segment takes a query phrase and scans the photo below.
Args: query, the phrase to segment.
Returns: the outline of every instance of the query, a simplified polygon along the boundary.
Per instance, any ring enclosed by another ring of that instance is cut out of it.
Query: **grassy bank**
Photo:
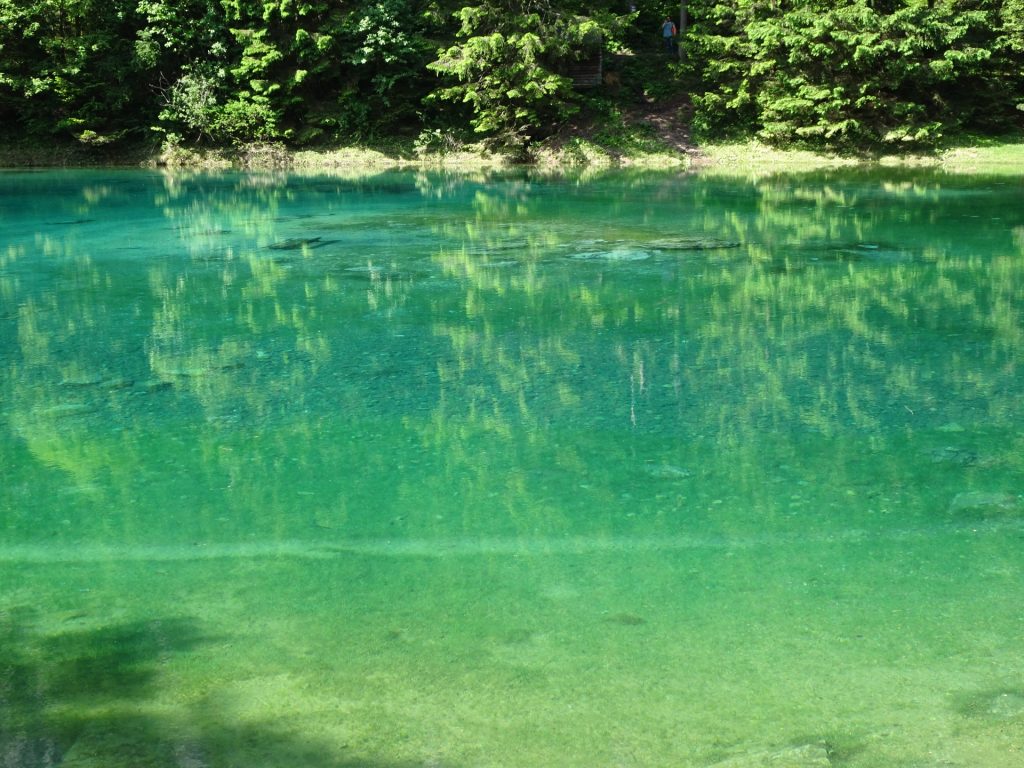
[[[140,167],[203,170],[281,170],[305,172],[329,171],[334,172],[355,171],[372,173],[395,168],[434,167],[478,169],[502,167],[511,164],[510,158],[488,151],[481,146],[457,147],[445,152],[417,152],[414,146],[396,142],[376,147],[342,147],[313,150],[293,150],[278,144],[256,144],[218,148],[201,148],[144,144],[97,147],[73,143],[44,145],[27,142],[0,144],[0,168]]]
[[[1003,173],[1013,175],[1024,175],[1024,138],[1016,141],[944,148],[929,154],[893,154],[869,157],[857,157],[830,155],[800,150],[782,150],[766,146],[755,141],[740,143],[702,146],[697,151],[694,168],[702,173],[729,175],[758,176],[858,165],[876,165],[882,167],[928,167],[951,173]]]
[[[719,175],[761,176],[860,165],[931,167],[952,173],[993,173],[1024,176],[1024,139],[950,147],[927,154],[886,155],[878,157],[855,157],[831,155],[801,150],[780,150],[755,141],[671,148],[653,140],[629,142],[599,137],[573,137],[556,145],[539,146],[529,157],[529,165],[551,172],[586,169],[597,172],[624,167],[658,169]],[[70,146],[35,147],[28,145],[0,147],[0,167],[158,167],[171,169],[268,170],[366,175],[392,169],[496,170],[522,164],[522,159],[487,150],[480,145],[454,147],[445,151],[417,151],[416,147],[395,144],[376,148],[359,147],[293,151],[279,145],[260,144],[226,149],[163,148],[146,146],[102,150]]]
[[[1005,173],[1015,175],[1024,174],[1024,138],[1015,143],[1002,143],[949,149],[940,154],[939,161],[942,168],[947,171],[959,173]]]

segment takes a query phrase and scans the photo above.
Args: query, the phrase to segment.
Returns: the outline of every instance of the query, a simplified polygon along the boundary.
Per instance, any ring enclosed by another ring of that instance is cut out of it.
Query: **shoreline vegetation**
[[[22,0],[0,3],[0,149],[0,165],[144,165],[312,170],[397,167],[489,167],[526,164],[547,171],[632,167],[735,172],[754,164],[754,173],[873,162],[944,165],[943,148],[978,144],[949,167],[1008,166],[991,148],[1001,141],[1024,142],[1024,0],[906,0],[773,3],[727,0],[682,2],[676,35],[665,25],[668,8],[651,0],[521,0],[384,0],[362,3],[225,0]]]
[[[527,168],[550,173],[595,172],[618,169],[655,170],[709,174],[757,176],[855,166],[932,168],[951,173],[988,173],[1024,176],[1024,137],[941,149],[927,154],[867,156],[845,156],[802,150],[772,148],[755,140],[741,142],[690,146],[683,150],[645,146],[641,151],[621,151],[577,137],[557,146],[543,145],[524,159],[488,150],[482,146],[469,146],[446,152],[416,152],[414,148],[395,145],[380,148],[348,147],[313,150],[288,148],[280,144],[256,143],[229,148],[140,147],[112,152],[69,146],[40,147],[20,146],[0,147],[0,169],[117,167],[158,168],[170,170],[273,171],[301,173],[350,173],[366,175],[392,170],[433,170],[475,172]]]

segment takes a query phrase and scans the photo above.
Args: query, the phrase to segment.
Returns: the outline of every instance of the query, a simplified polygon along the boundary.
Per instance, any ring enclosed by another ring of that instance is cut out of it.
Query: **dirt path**
[[[627,119],[633,123],[650,128],[657,139],[670,148],[683,154],[692,155],[697,154],[697,149],[692,141],[690,133],[690,121],[693,110],[688,98],[681,97],[671,100],[632,109],[627,114]]]

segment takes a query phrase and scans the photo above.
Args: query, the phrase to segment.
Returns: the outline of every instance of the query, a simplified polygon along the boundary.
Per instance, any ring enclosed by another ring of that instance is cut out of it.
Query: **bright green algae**
[[[0,176],[0,361],[2,368],[0,523],[0,752],[27,766],[612,766],[627,765],[951,768],[1019,766],[1024,738],[1023,500],[1024,179],[853,169],[746,181],[667,175],[611,175],[586,182],[505,176],[385,175],[369,178],[40,171]]]

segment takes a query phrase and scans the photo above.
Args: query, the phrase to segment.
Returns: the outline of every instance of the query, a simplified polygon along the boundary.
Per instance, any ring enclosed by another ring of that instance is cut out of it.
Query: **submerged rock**
[[[153,372],[163,381],[178,379],[201,379],[214,376],[222,373],[236,371],[245,367],[245,362],[241,360],[231,360],[220,363],[185,365],[178,367],[165,367],[161,365],[154,366]]]
[[[873,246],[859,245],[858,250],[864,254],[867,260],[874,262],[898,264],[909,263],[920,263],[922,259],[919,254],[909,250],[898,248],[884,248],[877,246]]]
[[[104,379],[102,375],[96,374],[81,374],[83,375],[70,376],[66,377],[60,381],[60,386],[68,388],[90,387],[97,386],[102,383]]]
[[[121,377],[115,377],[103,380],[99,386],[104,389],[112,390],[125,389],[132,387],[135,383],[133,379]]]
[[[141,382],[138,386],[138,390],[146,394],[150,394],[171,389],[173,386],[172,382],[164,379],[154,379]]]
[[[320,237],[314,237],[312,238],[292,238],[276,242],[267,246],[269,249],[279,251],[300,250],[304,248],[317,248],[328,244],[333,241],[325,241]]]
[[[373,265],[359,265],[343,268],[339,276],[347,279],[376,281],[377,280],[411,280],[420,277],[422,273],[399,269],[393,266]]]
[[[58,418],[89,414],[95,411],[96,407],[88,403],[76,402],[68,402],[42,409],[38,412],[41,416]]]
[[[799,259],[818,264],[837,264],[860,263],[883,265],[894,264],[921,263],[923,259],[920,253],[895,245],[861,242],[806,242],[789,246],[791,253]]]
[[[651,253],[647,250],[631,248],[616,248],[611,250],[589,251],[577,253],[570,257],[574,260],[591,261],[626,262],[645,260],[651,258]]]
[[[1012,514],[1021,512],[1024,505],[1020,496],[1006,492],[980,491],[966,491],[957,494],[951,502],[948,511],[952,514],[962,514],[988,516]]]
[[[587,239],[578,239],[568,243],[563,244],[559,247],[576,249],[580,248],[595,249],[603,248],[608,249],[619,246],[626,242],[624,239],[608,240],[601,238],[589,238]]]
[[[742,244],[738,241],[709,238],[677,238],[675,239],[661,239],[648,242],[647,246],[654,249],[668,251],[699,251],[737,248]]]
[[[95,222],[97,219],[87,218],[80,218],[80,219],[46,222],[46,226],[73,226]]]
[[[893,248],[882,248],[876,245],[859,244],[853,247],[841,248],[835,251],[836,259],[842,261],[859,261],[899,263],[908,263],[916,261],[916,255],[910,251]]]
[[[928,453],[934,463],[939,463],[950,464],[963,467],[972,466],[978,463],[980,458],[978,454],[970,450],[952,446],[947,446],[940,448],[934,449]]]

